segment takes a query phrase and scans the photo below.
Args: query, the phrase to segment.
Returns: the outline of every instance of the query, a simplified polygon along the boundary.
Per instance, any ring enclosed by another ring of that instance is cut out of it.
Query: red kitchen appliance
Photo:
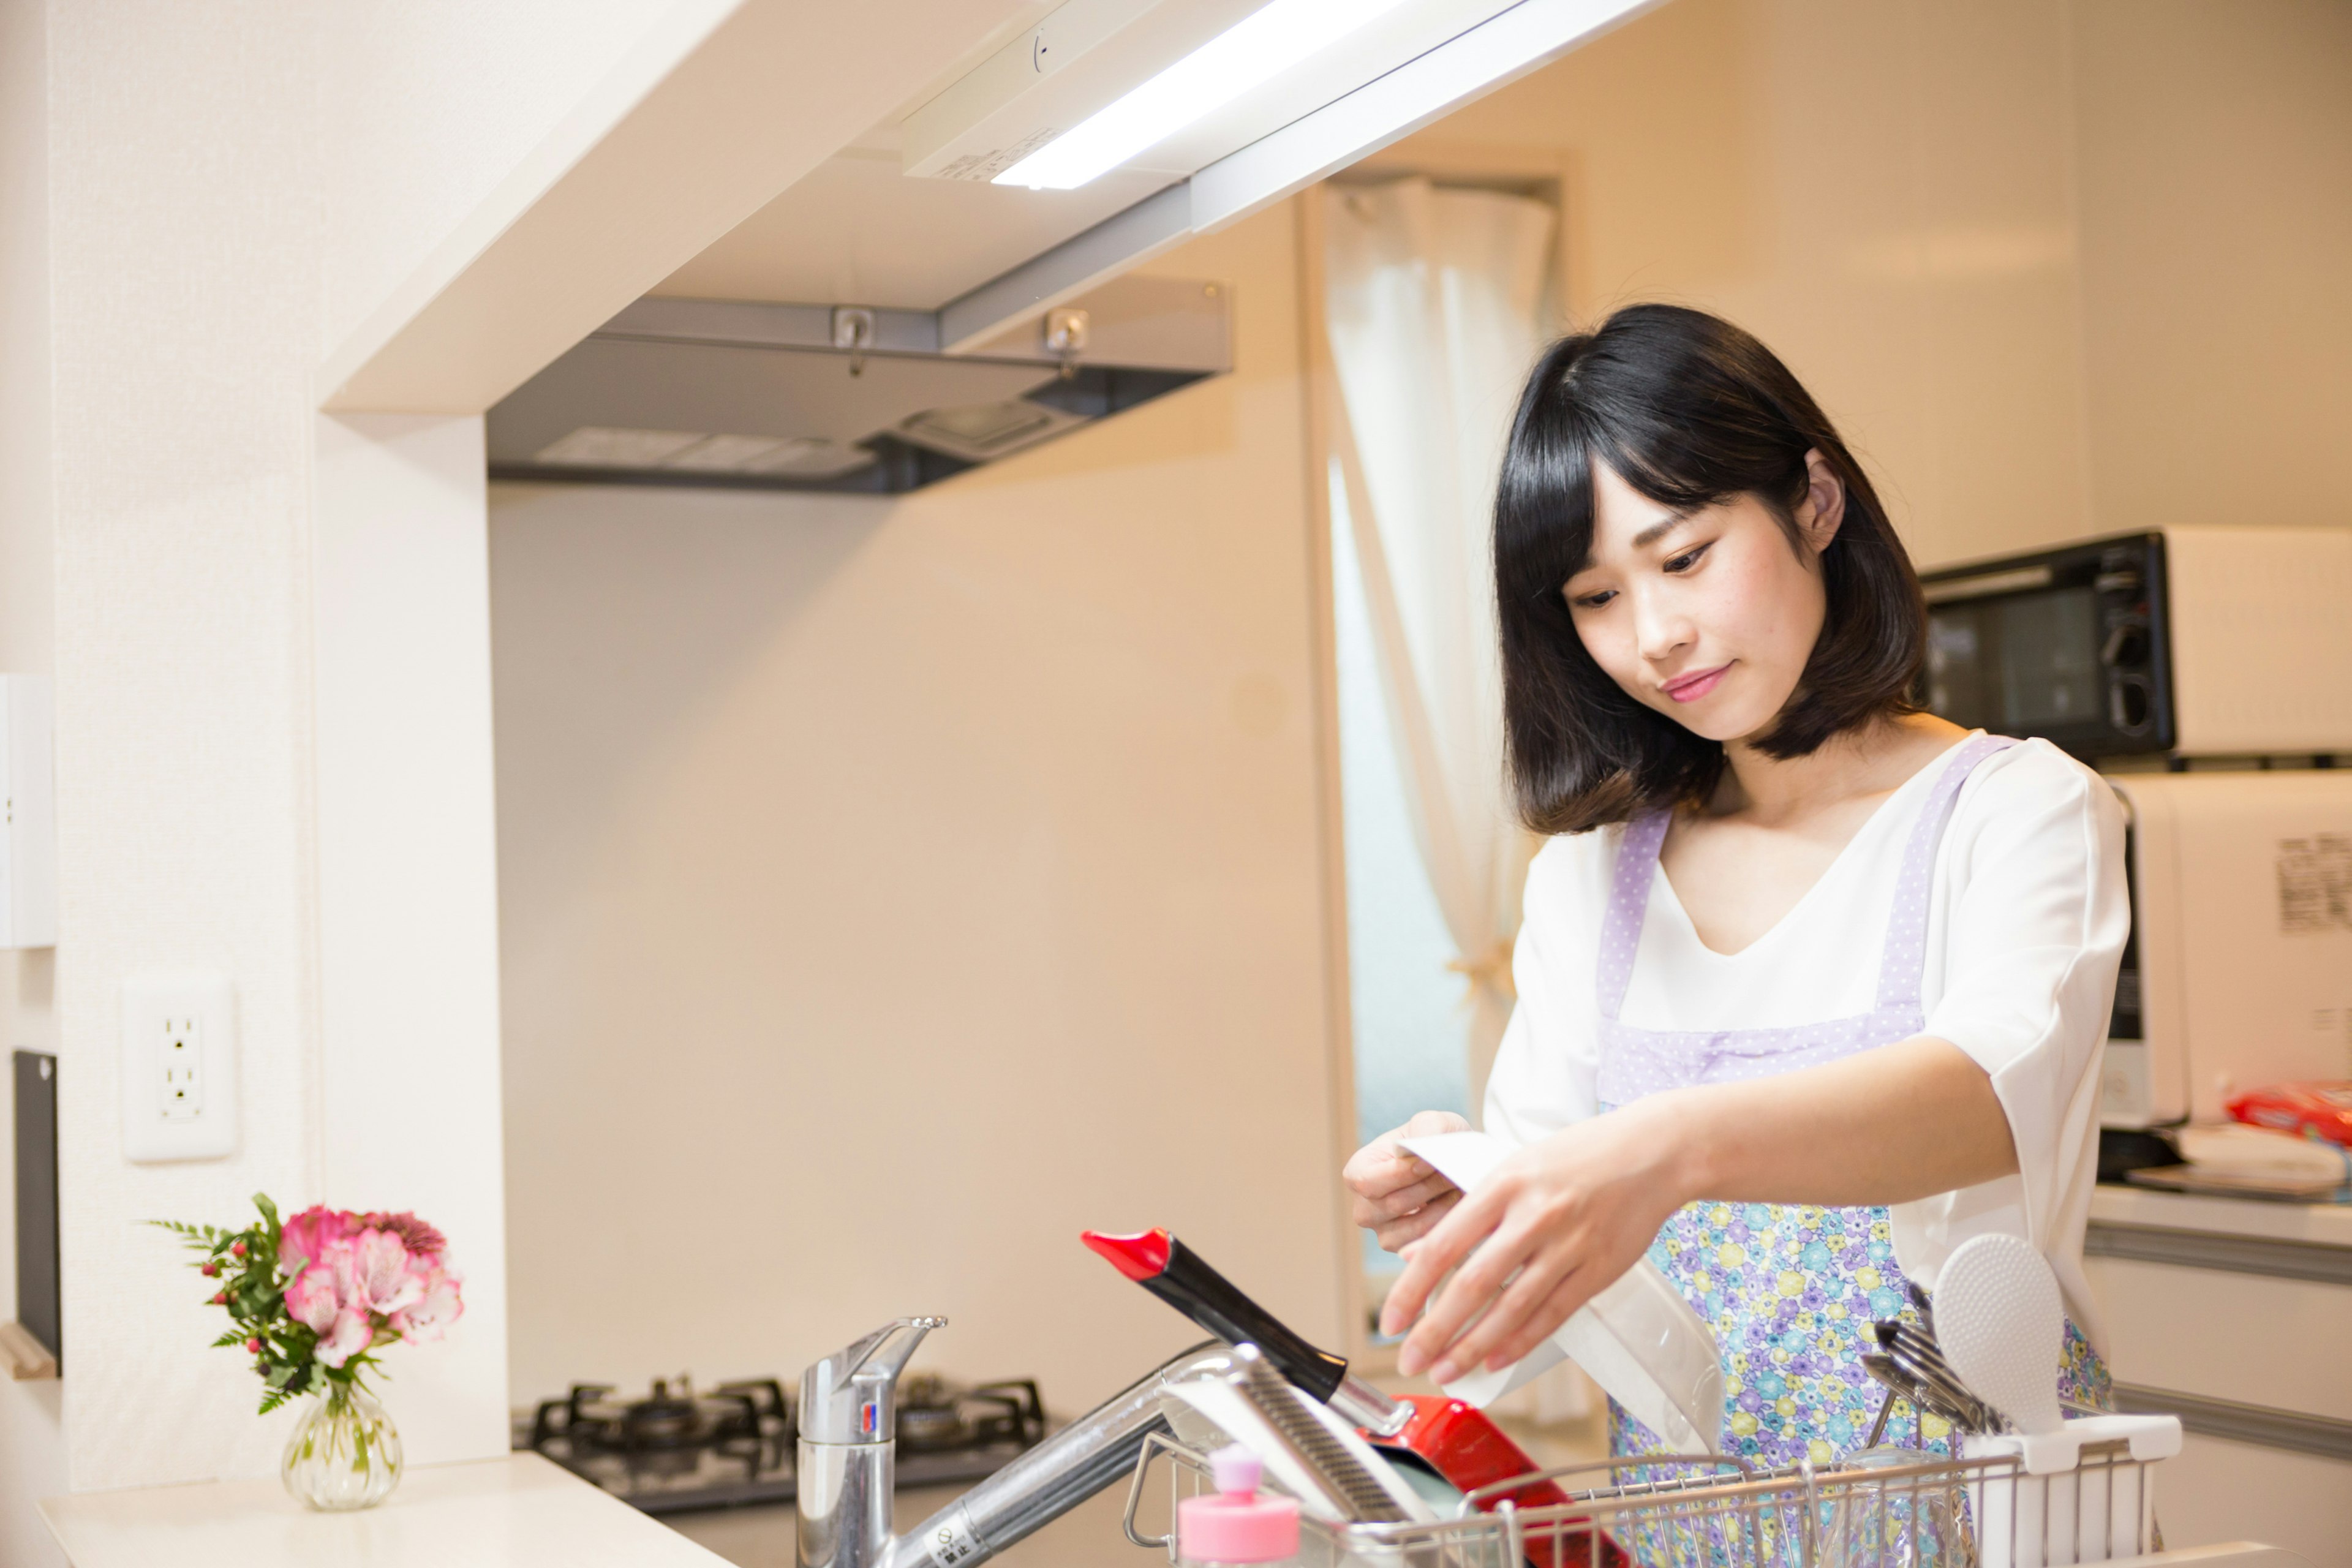
[[[1163,1228],[1127,1236],[1082,1232],[1085,1244],[1193,1322],[1229,1344],[1255,1344],[1292,1384],[1356,1425],[1372,1445],[1406,1455],[1467,1495],[1540,1468],[1482,1411],[1458,1399],[1432,1395],[1391,1396],[1351,1375],[1346,1359],[1311,1344],[1249,1298]],[[1630,1568],[1632,1559],[1603,1535],[1597,1562],[1590,1555],[1584,1533],[1530,1545],[1534,1568]],[[1563,1506],[1570,1500],[1559,1486],[1546,1479],[1482,1499],[1479,1507],[1489,1511],[1507,1500],[1521,1510]]]

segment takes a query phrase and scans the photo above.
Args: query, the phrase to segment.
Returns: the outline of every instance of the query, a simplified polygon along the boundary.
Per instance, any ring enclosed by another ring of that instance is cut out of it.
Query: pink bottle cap
[[[1256,1492],[1263,1468],[1256,1455],[1236,1443],[1210,1455],[1211,1470],[1219,1492],[1182,1500],[1178,1506],[1177,1533],[1180,1558],[1192,1563],[1244,1563],[1281,1562],[1297,1556],[1299,1538],[1298,1504],[1295,1499]]]

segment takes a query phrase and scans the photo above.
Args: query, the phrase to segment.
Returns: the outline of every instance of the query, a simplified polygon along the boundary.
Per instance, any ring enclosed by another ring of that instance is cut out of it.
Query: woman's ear
[[[1805,454],[1809,488],[1795,510],[1798,529],[1815,555],[1825,550],[1835,537],[1842,521],[1845,496],[1843,484],[1818,448],[1811,448]]]

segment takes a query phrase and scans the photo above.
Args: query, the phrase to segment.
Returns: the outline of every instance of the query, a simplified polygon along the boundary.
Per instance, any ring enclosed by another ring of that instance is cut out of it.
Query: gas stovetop
[[[795,1498],[796,1429],[792,1402],[775,1378],[729,1382],[700,1392],[684,1377],[655,1381],[647,1396],[618,1399],[612,1385],[575,1384],[567,1397],[542,1402],[534,1413],[516,1416],[514,1447],[534,1450],[650,1514],[788,1502]],[[992,1473],[1044,1436],[1047,1426],[1034,1382],[1023,1379],[963,1387],[931,1374],[912,1374],[898,1384],[896,1476],[898,1488],[969,1484]]]

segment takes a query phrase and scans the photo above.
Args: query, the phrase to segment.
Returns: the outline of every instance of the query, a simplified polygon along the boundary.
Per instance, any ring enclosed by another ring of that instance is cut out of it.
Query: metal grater
[[[1235,1353],[1246,1373],[1234,1388],[1288,1446],[1306,1469],[1320,1482],[1328,1499],[1357,1522],[1406,1521],[1412,1517],[1307,1406],[1307,1396],[1289,1384],[1253,1345],[1235,1346]]]

